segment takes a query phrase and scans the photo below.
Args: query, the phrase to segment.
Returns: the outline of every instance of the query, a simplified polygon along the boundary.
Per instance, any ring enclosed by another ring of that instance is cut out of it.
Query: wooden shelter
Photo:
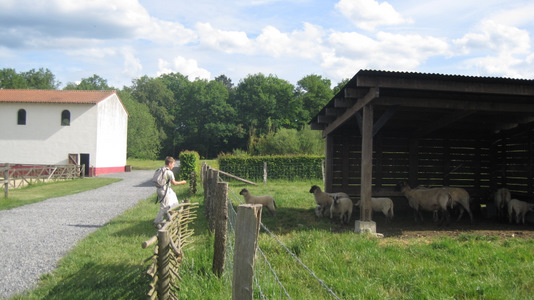
[[[491,191],[502,186],[510,188],[514,197],[526,200],[533,199],[534,121],[534,80],[381,71],[360,70],[310,122],[312,130],[322,130],[326,143],[326,173],[325,192],[343,191],[362,199],[362,220],[371,220],[370,203],[371,196],[402,196],[395,188],[400,181],[405,180],[412,186],[454,186],[466,188],[475,201],[487,202]]]

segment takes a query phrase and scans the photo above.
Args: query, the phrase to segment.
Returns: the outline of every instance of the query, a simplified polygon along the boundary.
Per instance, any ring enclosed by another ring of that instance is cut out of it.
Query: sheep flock
[[[451,220],[451,211],[459,212],[457,220],[458,222],[466,212],[469,217],[470,223],[475,223],[472,208],[472,200],[468,192],[464,188],[450,187],[410,187],[405,181],[397,183],[397,189],[403,197],[407,199],[409,207],[413,210],[415,223],[424,222],[423,215],[424,211],[432,213],[434,222],[440,225],[448,225]],[[312,185],[309,191],[313,196],[315,204],[314,210],[317,218],[325,218],[343,225],[350,224],[354,209],[361,207],[361,200],[351,196],[347,193],[340,191],[331,193],[325,192],[317,185]],[[526,214],[534,212],[534,204],[512,198],[510,190],[506,188],[500,188],[492,193],[488,202],[489,206],[494,205],[496,216],[498,220],[519,224],[526,224]],[[387,197],[371,197],[372,212],[382,214],[386,223],[394,223],[394,201]],[[260,204],[276,217],[277,204],[271,195],[253,196],[247,189],[242,189],[240,193],[247,204]]]

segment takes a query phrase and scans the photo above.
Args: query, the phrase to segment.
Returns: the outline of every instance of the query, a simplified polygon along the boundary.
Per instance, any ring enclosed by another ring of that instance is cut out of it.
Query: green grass
[[[313,182],[279,182],[256,186],[246,186],[253,195],[272,194],[278,202],[278,216],[274,218],[264,211],[262,222],[339,297],[347,299],[529,299],[534,291],[534,250],[534,239],[490,237],[467,233],[454,237],[416,238],[387,237],[382,239],[353,233],[353,226],[342,226],[327,219],[317,219],[313,213],[314,199],[308,191]],[[86,238],[62,259],[57,270],[43,277],[38,288],[26,294],[17,296],[12,299],[144,299],[148,288],[148,279],[140,275],[149,265],[141,262],[152,253],[154,248],[142,249],[141,243],[156,232],[151,225],[158,208],[150,197]],[[180,200],[187,198],[194,202],[200,202],[197,220],[191,225],[195,230],[191,245],[186,248],[180,275],[183,279],[179,284],[181,291],[178,296],[182,299],[231,299],[231,275],[227,271],[220,279],[212,274],[213,234],[208,233],[200,190],[197,196],[188,197],[186,187],[176,186]],[[334,299],[327,290],[271,237],[262,230],[259,241],[260,246],[293,299]],[[229,197],[237,206],[240,190],[244,184],[231,182]],[[263,289],[268,298],[278,298],[279,292],[268,285]],[[267,272],[260,266],[260,278],[264,278]]]
[[[51,198],[74,194],[98,188],[118,181],[122,179],[110,178],[100,178],[94,177],[92,178],[76,179],[65,181],[60,181],[48,183],[42,183],[34,184],[18,189],[9,189],[9,195],[6,199],[3,190],[0,198],[0,210],[4,210],[42,201]]]

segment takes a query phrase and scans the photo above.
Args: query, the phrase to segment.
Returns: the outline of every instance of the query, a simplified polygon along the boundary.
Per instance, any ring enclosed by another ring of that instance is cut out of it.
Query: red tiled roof
[[[116,93],[114,90],[96,91],[62,90],[39,90],[17,89],[0,89],[0,102],[10,102],[19,103],[23,102],[28,103],[67,103],[90,104],[95,104],[103,100]]]

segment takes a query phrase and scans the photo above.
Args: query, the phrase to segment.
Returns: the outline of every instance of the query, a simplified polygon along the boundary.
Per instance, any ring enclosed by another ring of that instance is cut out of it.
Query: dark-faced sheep
[[[331,206],[333,201],[333,197],[336,196],[342,198],[350,198],[347,194],[342,192],[334,193],[329,193],[323,192],[319,186],[315,185],[313,185],[310,190],[311,191],[308,192],[313,193],[315,201],[320,208],[316,210],[316,214],[319,216],[325,216],[328,212]]]
[[[249,191],[245,188],[240,191],[240,195],[244,196],[245,203],[250,204],[260,204],[264,207],[266,207],[273,216],[276,216],[276,209],[277,207],[274,198],[268,195],[260,196],[255,196],[251,195]]]
[[[414,210],[415,221],[418,222],[418,217],[423,223],[423,218],[421,212],[423,210],[432,212],[437,211],[443,215],[441,222],[446,221],[447,225],[450,220],[450,216],[447,207],[451,205],[452,201],[451,197],[447,189],[443,188],[431,188],[413,189],[405,182],[400,182],[398,186],[403,195],[408,199],[409,204]]]

